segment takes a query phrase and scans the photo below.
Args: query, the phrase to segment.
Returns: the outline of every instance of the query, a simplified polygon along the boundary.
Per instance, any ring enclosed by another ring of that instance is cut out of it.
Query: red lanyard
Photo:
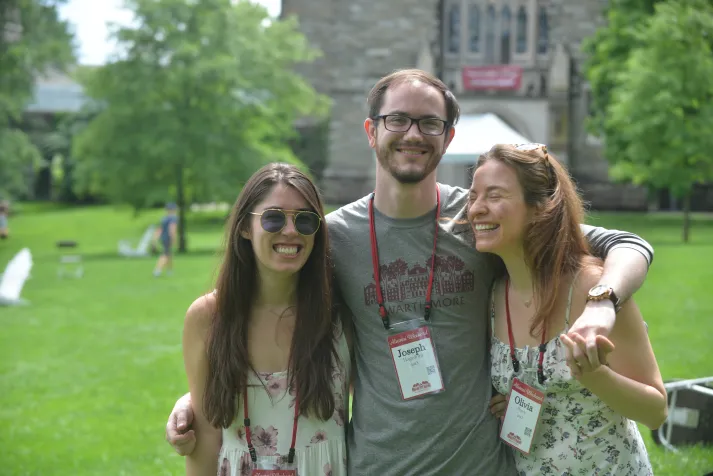
[[[506,279],[505,298],[506,296],[506,316],[509,342],[511,357],[514,372],[518,374],[519,370],[520,364],[515,355],[514,340],[509,308],[509,280]],[[538,381],[542,385],[544,385],[546,378],[544,374],[543,367],[544,356],[546,349],[545,341],[547,328],[546,329],[546,322],[543,323],[541,343],[539,346],[539,354],[537,370]]]
[[[385,328],[389,329],[390,325],[387,311],[384,305],[383,293],[381,285],[379,264],[378,249],[374,219],[374,194],[373,192],[370,199],[369,209],[371,249],[373,269],[376,288],[377,301],[379,306],[379,313]],[[437,240],[439,227],[438,224],[441,209],[440,192],[437,185],[436,189],[437,195],[437,204],[434,235],[430,269],[427,290],[425,300],[424,318],[427,322],[430,318],[431,303],[431,297],[434,278]]]
[[[244,424],[246,432],[246,439],[251,459],[253,463],[257,462],[256,450],[252,444],[250,425],[250,420],[248,416],[248,405],[247,388],[244,394]],[[293,430],[292,435],[291,444],[288,455],[288,463],[293,463],[295,454],[295,447],[298,424],[299,408],[299,403],[297,398],[295,397]]]

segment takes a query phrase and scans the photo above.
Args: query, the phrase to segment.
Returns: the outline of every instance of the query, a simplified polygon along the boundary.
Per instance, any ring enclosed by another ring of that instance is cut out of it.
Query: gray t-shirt
[[[336,289],[354,321],[356,344],[355,349],[356,377],[354,389],[353,415],[348,434],[349,473],[356,475],[493,475],[516,474],[510,449],[498,439],[498,421],[487,409],[492,394],[487,347],[488,325],[487,312],[489,291],[497,270],[492,256],[475,251],[470,225],[462,223],[468,191],[441,184],[441,215],[432,301],[431,330],[445,386],[445,392],[404,401],[400,393],[387,341],[388,334],[378,313],[371,256],[367,196],[329,214],[327,218],[335,267]],[[435,210],[421,217],[412,219],[390,219],[374,209],[382,287],[391,323],[422,318],[433,239]],[[627,246],[639,249],[651,261],[652,252],[647,243],[634,235],[589,227],[585,231],[600,255],[615,246]]]

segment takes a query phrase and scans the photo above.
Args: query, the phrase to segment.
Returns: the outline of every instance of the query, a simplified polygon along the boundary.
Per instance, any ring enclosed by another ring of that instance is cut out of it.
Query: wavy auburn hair
[[[530,329],[531,336],[540,335],[544,324],[553,313],[559,288],[563,278],[574,273],[586,264],[597,263],[580,228],[584,218],[584,205],[568,172],[547,150],[544,144],[530,150],[519,150],[513,145],[497,144],[477,160],[475,170],[489,161],[499,161],[515,171],[523,191],[525,203],[533,212],[531,221],[526,226],[523,246],[525,259],[533,279],[534,289],[538,304]]]
[[[314,248],[298,276],[295,330],[292,339],[288,368],[288,386],[299,395],[300,414],[326,420],[332,417],[335,407],[332,391],[332,375],[338,360],[335,338],[335,323],[332,317],[331,269],[328,236],[321,197],[312,181],[295,166],[281,163],[271,163],[258,170],[245,184],[234,205],[226,231],[224,256],[216,283],[216,312],[213,316],[207,349],[209,364],[208,378],[204,398],[204,413],[213,426],[227,428],[236,418],[236,398],[247,390],[249,373],[254,371],[249,355],[247,344],[249,319],[257,291],[258,276],[255,257],[251,242],[240,234],[250,226],[250,212],[280,183],[297,190],[305,199],[312,210],[322,218],[321,226],[315,235]]]

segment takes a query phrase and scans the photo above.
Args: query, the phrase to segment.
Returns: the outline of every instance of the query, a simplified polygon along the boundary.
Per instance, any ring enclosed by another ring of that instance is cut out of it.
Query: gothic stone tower
[[[325,171],[322,186],[326,201],[330,203],[344,203],[367,194],[373,187],[374,158],[361,126],[367,115],[366,99],[368,92],[378,79],[396,69],[414,67],[419,63],[419,53],[435,44],[439,29],[438,0],[392,0],[379,2],[367,0],[356,2],[336,0],[282,0],[282,15],[297,14],[301,29],[312,45],[323,52],[323,57],[301,71],[318,91],[331,97],[333,101],[328,144],[328,165]]]
[[[601,156],[601,145],[586,132],[585,122],[588,114],[589,92],[581,73],[584,58],[580,48],[583,39],[593,34],[602,22],[606,0],[401,0],[352,2],[341,0],[282,0],[282,15],[298,15],[301,29],[312,45],[323,52],[322,58],[301,71],[318,91],[331,97],[333,101],[328,140],[328,164],[321,184],[327,203],[345,203],[367,194],[373,187],[374,157],[361,127],[367,114],[366,95],[379,78],[396,69],[418,67],[439,75],[458,97],[463,114],[494,113],[520,133],[534,141],[547,143],[577,178],[593,206],[618,207],[642,200],[644,196],[608,182],[608,164]],[[522,71],[519,86],[508,89],[490,89],[464,84],[465,70],[491,67],[516,66]]]

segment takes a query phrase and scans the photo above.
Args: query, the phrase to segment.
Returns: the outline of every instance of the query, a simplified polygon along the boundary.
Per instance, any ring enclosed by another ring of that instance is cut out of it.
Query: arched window
[[[469,51],[476,53],[480,51],[480,11],[478,5],[472,4],[469,7]]]
[[[545,54],[548,52],[549,44],[548,17],[546,8],[540,5],[538,16],[538,47],[537,49],[539,54]]]
[[[517,18],[516,35],[517,33],[516,42],[516,53],[525,53],[527,50],[527,14],[526,10],[524,6],[520,6],[518,10]]]
[[[502,11],[501,16],[501,42],[500,46],[501,64],[510,64],[511,40],[511,14],[509,6],[505,6]]]
[[[487,9],[486,15],[485,34],[485,64],[495,64],[495,14],[495,9],[491,4]]]
[[[452,53],[458,53],[460,50],[460,40],[461,34],[460,29],[461,17],[460,4],[452,4],[449,9],[448,14],[448,34],[447,41],[448,51]]]

